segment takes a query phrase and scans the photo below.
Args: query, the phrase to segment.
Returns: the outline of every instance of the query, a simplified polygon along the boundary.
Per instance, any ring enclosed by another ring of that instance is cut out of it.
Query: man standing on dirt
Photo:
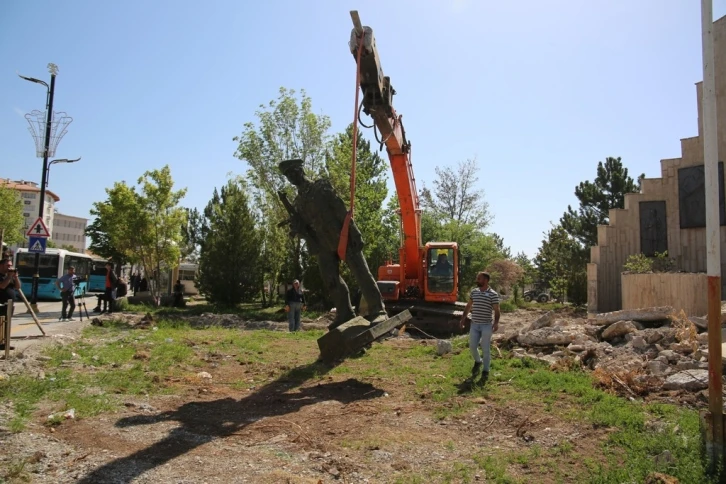
[[[301,316],[301,312],[306,309],[304,292],[301,290],[299,281],[297,279],[293,281],[293,287],[286,292],[285,309],[288,315],[289,331],[292,332],[300,330]]]
[[[479,373],[483,369],[481,377],[478,383],[482,385],[486,383],[489,375],[490,365],[490,347],[492,334],[498,330],[500,316],[499,295],[489,286],[490,276],[487,272],[478,272],[476,282],[478,287],[472,289],[468,303],[462,315],[461,323],[464,324],[467,316],[471,310],[471,320],[469,343],[469,348],[475,363],[472,371],[471,382],[475,380]],[[479,355],[478,346],[481,346],[483,355]]]

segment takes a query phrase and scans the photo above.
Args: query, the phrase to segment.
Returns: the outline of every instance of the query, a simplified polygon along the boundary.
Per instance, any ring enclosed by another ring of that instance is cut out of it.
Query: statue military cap
[[[284,174],[293,169],[299,168],[302,169],[304,164],[303,160],[299,159],[289,159],[291,160],[286,160],[279,163],[279,170]]]

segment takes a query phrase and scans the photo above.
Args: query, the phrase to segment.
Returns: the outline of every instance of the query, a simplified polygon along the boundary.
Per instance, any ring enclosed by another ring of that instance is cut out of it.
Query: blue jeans
[[[301,313],[302,307],[302,303],[298,302],[290,302],[289,305],[290,309],[288,313],[288,317],[289,331],[291,332],[300,330]]]
[[[479,323],[472,323],[470,328],[469,343],[470,352],[476,363],[483,362],[483,372],[489,372],[490,368],[490,346],[493,329],[493,325],[490,323],[483,324]],[[480,356],[478,349],[479,344],[482,349],[482,356]]]

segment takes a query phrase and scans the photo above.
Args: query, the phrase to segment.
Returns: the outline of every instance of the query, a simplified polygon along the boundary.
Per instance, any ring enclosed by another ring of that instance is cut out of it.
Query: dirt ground
[[[353,375],[326,376],[298,387],[280,377],[252,390],[234,390],[214,382],[243,377],[266,378],[248,367],[235,365],[207,369],[213,376],[207,383],[190,383],[182,394],[149,398],[128,398],[122,410],[89,418],[67,420],[55,428],[44,425],[49,410],[41,408],[23,432],[11,433],[0,423],[0,444],[6,461],[25,461],[23,472],[34,483],[167,483],[213,483],[462,482],[454,463],[471,463],[473,455],[485,459],[505,452],[524,453],[536,445],[546,450],[575,441],[579,455],[597,455],[608,430],[556,418],[541,405],[480,397],[466,414],[438,419],[434,413],[442,404],[422,395],[414,397],[413,388],[400,388],[378,377],[357,378]],[[508,475],[526,482],[559,482],[554,476],[523,461],[502,464]],[[542,314],[535,311],[519,311],[502,316],[502,327],[512,331],[525,327]],[[13,371],[33,371],[43,343],[29,347],[20,360],[0,364],[18,365]],[[581,457],[560,456],[560,476],[567,482],[583,470]],[[498,462],[475,466],[473,481],[494,482]],[[423,342],[409,336],[388,339],[381,344],[409,347]],[[0,422],[8,417],[10,408],[0,403]],[[72,340],[78,333],[65,335],[55,341]]]

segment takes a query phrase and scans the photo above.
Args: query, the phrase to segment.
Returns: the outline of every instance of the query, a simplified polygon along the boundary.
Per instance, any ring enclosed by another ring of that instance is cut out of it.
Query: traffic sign
[[[34,223],[30,227],[26,235],[30,237],[42,237],[47,238],[51,236],[42,218],[38,217]]]
[[[28,252],[33,253],[39,253],[43,254],[46,252],[46,248],[47,238],[43,237],[29,236]]]

